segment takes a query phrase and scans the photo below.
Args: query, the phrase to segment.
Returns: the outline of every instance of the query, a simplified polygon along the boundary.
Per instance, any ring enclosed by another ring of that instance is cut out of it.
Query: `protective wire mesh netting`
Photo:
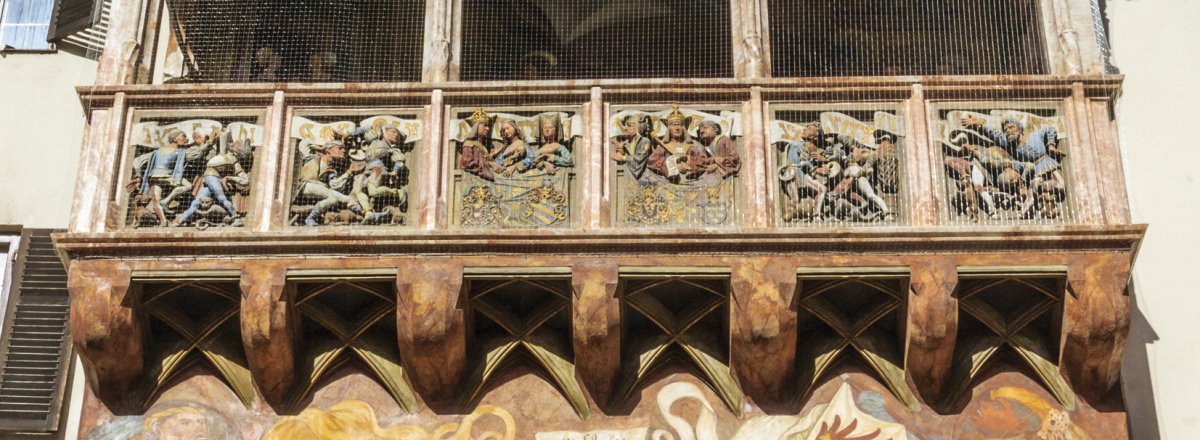
[[[529,0],[464,1],[460,6],[461,80],[612,78],[733,77],[731,2],[720,0],[623,0],[604,2]],[[333,82],[418,81],[423,57],[424,0],[262,1],[258,2],[167,0],[167,14],[172,32],[164,67],[168,78],[208,82],[282,81]],[[1047,72],[1038,2],[1033,0],[899,1],[799,2],[772,0],[767,2],[768,41],[774,76],[946,75],[957,74],[1035,74]]]
[[[1044,101],[1024,103],[1000,102],[936,103],[931,123],[932,146],[939,150],[942,167],[938,176],[944,194],[943,211],[950,224],[999,223],[1003,224],[1070,223],[1075,219],[1070,196],[1070,144],[1068,124],[1058,104]]]
[[[732,77],[729,1],[724,0],[620,0],[601,2],[585,1],[471,0],[463,2],[462,23],[462,80],[524,79],[706,77]]]
[[[231,0],[168,0],[166,4],[171,32],[163,68],[168,80],[207,82],[375,82],[416,81],[420,76],[424,22],[424,0],[353,0],[331,1],[305,0],[298,1],[270,0],[250,2]]]
[[[135,123],[131,126],[125,158],[127,164],[124,187],[126,200],[125,226],[129,228],[192,227],[202,230],[214,227],[236,227],[244,225],[245,215],[251,211],[253,188],[251,179],[265,135],[260,116],[225,112],[195,117],[176,114],[147,112],[135,116]]]
[[[771,51],[774,75],[782,77],[803,76],[951,75],[958,74],[1045,74],[1037,0],[970,0],[960,1],[850,0],[831,2],[799,2],[787,0],[768,0]]]

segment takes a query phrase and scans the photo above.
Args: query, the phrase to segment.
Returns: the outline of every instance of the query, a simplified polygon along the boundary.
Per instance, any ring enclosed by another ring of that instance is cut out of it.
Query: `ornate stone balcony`
[[[550,280],[567,316],[554,328],[571,337],[570,365],[578,371],[580,384],[545,365],[578,413],[619,406],[641,379],[629,373],[622,330],[696,312],[653,294],[654,308],[625,289],[637,280],[712,280],[719,319],[659,327],[676,339],[695,324],[732,337],[725,348],[679,348],[721,354],[705,379],[737,413],[743,393],[759,405],[799,398],[780,387],[798,378],[815,387],[827,367],[807,363],[827,354],[779,350],[811,335],[844,338],[866,360],[899,401],[910,407],[954,402],[976,377],[963,359],[973,348],[955,345],[960,321],[1008,335],[1042,319],[1036,339],[997,339],[1022,352],[1041,382],[1067,408],[1075,407],[1075,392],[1094,402],[1116,382],[1130,305],[1123,289],[1145,226],[1130,224],[1110,106],[1120,76],[1040,77],[921,77],[781,80],[633,80],[400,84],[159,85],[80,88],[91,117],[71,231],[55,236],[59,251],[72,262],[73,332],[100,396],[116,408],[148,373],[125,362],[154,352],[156,342],[141,338],[144,316],[170,316],[171,305],[143,303],[143,290],[196,282],[228,301],[241,319],[231,328],[244,342],[246,374],[223,377],[244,401],[254,399],[251,380],[267,401],[287,407],[301,399],[328,370],[296,370],[308,361],[298,324],[317,322],[340,343],[367,357],[356,332],[320,318],[321,300],[294,293],[312,283],[350,283],[365,292],[394,289],[394,303],[372,305],[394,316],[398,358],[368,360],[399,405],[412,409],[416,392],[428,406],[455,405],[454,386],[490,380],[472,373],[473,316],[508,317],[462,293],[491,280]],[[670,152],[671,123],[683,120],[681,131],[701,138],[702,121],[714,122],[738,156],[736,168],[713,158],[703,173],[676,165],[630,166],[634,131],[643,129],[648,146]],[[854,328],[800,286],[878,278],[881,314]],[[980,279],[1023,283],[1049,299],[1030,302],[1039,315],[959,296]],[[470,148],[501,152],[519,134],[534,150],[558,141],[571,157],[551,170],[536,160],[523,164],[484,153],[482,165],[465,159]],[[198,151],[192,186],[170,204],[173,174],[151,177],[153,161],[175,154],[165,168],[186,167],[188,151]],[[304,189],[314,169],[346,181],[339,193]],[[892,335],[900,344],[884,346],[856,339],[870,327]],[[1035,138],[1052,152],[1020,159],[1010,152]],[[827,330],[800,329],[793,324],[803,314],[818,316]],[[1010,148],[1002,146],[1013,123],[1027,135]],[[481,121],[508,134],[478,136]],[[389,382],[403,363],[408,382]],[[500,323],[522,344],[520,327]],[[381,315],[352,325],[377,326]],[[392,191],[367,191],[368,182]]]
[[[721,56],[662,68],[733,78],[465,81],[492,71],[485,34],[464,29],[464,2],[429,0],[422,21],[407,17],[393,54],[413,53],[421,22],[421,62],[378,57],[343,63],[340,75],[399,72],[426,82],[131,84],[164,81],[172,32],[139,31],[135,2],[120,1],[97,86],[78,88],[89,119],[69,233],[55,235],[57,249],[70,264],[73,337],[88,369],[92,414],[140,413],[170,390],[198,390],[193,364],[201,365],[259,421],[374,392],[375,403],[426,422],[483,409],[554,408],[556,421],[517,420],[523,430],[593,428],[651,417],[650,392],[663,395],[708,387],[701,404],[725,425],[798,411],[809,400],[855,388],[877,391],[897,421],[917,428],[959,426],[986,390],[1002,384],[1040,399],[1047,424],[1059,410],[1098,433],[1123,425],[1123,412],[1110,410],[1130,315],[1126,283],[1146,226],[1131,224],[1112,106],[1123,78],[1104,74],[1085,2],[1036,2],[1001,21],[960,25],[1027,29],[1012,57],[994,57],[982,46],[960,53],[978,71],[1054,72],[1050,75],[907,76],[772,78],[772,56],[778,75],[805,75],[825,65],[802,57],[821,29],[788,25],[817,17],[791,3],[732,0],[726,26],[695,27],[731,45],[690,53]],[[892,55],[914,70],[938,58],[919,37],[902,53],[873,52],[872,64],[839,57],[840,73],[886,71]],[[244,81],[271,62],[246,49],[240,69],[231,57],[214,58],[196,81]],[[623,59],[565,75],[619,76],[637,60]],[[323,69],[292,60],[288,76],[302,79]],[[194,33],[195,43],[230,50],[221,39]],[[151,2],[146,26],[159,26],[161,4]],[[882,22],[873,38],[890,41],[893,32]],[[922,15],[935,32],[941,12]]]
[[[528,242],[527,252],[550,252],[556,239],[585,246],[595,240],[615,246],[625,237],[653,248],[655,237],[682,245],[687,239],[753,242],[764,239],[763,249],[817,249],[818,237],[829,237],[831,246],[848,236],[868,247],[873,237],[969,237],[979,235],[1043,236],[1050,243],[1127,229],[1128,211],[1109,104],[1119,87],[1120,77],[925,77],[777,80],[639,80],[313,85],[159,85],[80,88],[81,98],[94,117],[85,148],[84,173],[71,233],[59,239],[68,255],[88,256],[127,241],[148,253],[153,244],[196,247],[188,252],[225,252],[227,241],[264,253],[283,245],[289,252],[369,239],[372,253],[391,245],[404,252],[452,244]],[[627,148],[621,117],[644,114],[648,120],[643,150],[657,150],[667,132],[667,116],[674,107],[688,120],[687,137],[696,138],[702,121],[716,122],[738,161],[728,168],[680,172],[676,160],[686,160],[683,149],[649,166],[615,158]],[[543,146],[537,121],[557,121],[567,166],[546,167],[546,156],[506,163],[496,154],[508,144],[494,127],[484,151],[489,163],[463,169],[471,113],[515,121],[529,153]],[[317,169],[343,174],[337,196],[318,196],[303,183]],[[153,178],[148,170],[169,133],[180,134],[177,157],[159,160],[171,173]],[[344,141],[339,165],[309,164],[333,140]],[[1005,121],[1016,122],[1027,139],[1009,146],[1003,135]],[[389,191],[390,200],[368,195],[367,184]],[[383,140],[381,130],[402,133],[393,145]],[[215,196],[219,180],[228,205]],[[820,132],[805,139],[806,125]]]

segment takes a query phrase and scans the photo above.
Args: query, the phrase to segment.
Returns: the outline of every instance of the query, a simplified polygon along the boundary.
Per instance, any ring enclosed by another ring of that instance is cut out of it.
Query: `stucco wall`
[[[1200,43],[1200,0],[1125,1],[1110,0],[1108,5],[1114,60],[1126,77],[1119,105],[1119,123],[1129,181],[1134,221],[1151,224],[1135,266],[1135,296],[1140,314],[1135,313],[1123,374],[1133,438],[1194,439],[1200,431],[1200,292],[1194,274],[1199,266],[1194,252],[1200,248],[1200,235],[1194,225],[1200,223],[1200,174],[1194,164],[1200,163],[1200,145],[1195,141],[1196,108],[1200,101],[1196,56]]]
[[[75,86],[94,84],[97,62],[75,55],[57,53],[53,54],[12,54],[0,58],[0,192],[0,224],[13,224],[41,228],[61,228],[67,226],[85,122],[84,113],[75,92]]]

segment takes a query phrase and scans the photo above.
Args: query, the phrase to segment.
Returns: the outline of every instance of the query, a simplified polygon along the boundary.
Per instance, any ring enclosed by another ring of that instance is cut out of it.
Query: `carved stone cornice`
[[[920,84],[931,98],[952,97],[959,93],[978,99],[984,91],[990,100],[1010,95],[1026,98],[1069,97],[1073,83],[1081,83],[1088,97],[1111,97],[1119,93],[1124,75],[957,75],[943,76],[819,77],[738,79],[716,78],[688,79],[614,79],[590,80],[412,82],[408,83],[337,83],[325,84],[291,83],[207,83],[143,85],[81,86],[76,88],[82,103],[89,108],[109,106],[117,93],[125,93],[130,103],[149,103],[155,106],[170,106],[172,100],[186,106],[201,102],[221,102],[226,104],[269,105],[275,91],[283,91],[291,102],[313,101],[325,103],[369,99],[426,102],[434,90],[444,90],[448,104],[468,100],[474,103],[491,98],[510,98],[515,95],[584,102],[589,99],[591,87],[601,87],[607,101],[645,100],[647,92],[685,94],[698,98],[748,99],[752,87],[762,87],[765,100],[787,98],[798,93],[822,95],[844,93],[856,96],[906,95],[914,84]]]
[[[818,253],[886,253],[919,254],[934,253],[1092,251],[1136,252],[1147,225],[1101,226],[914,227],[781,229],[733,229],[726,231],[694,229],[654,229],[481,231],[477,230],[314,230],[290,229],[268,232],[234,231],[204,232],[163,232],[55,233],[55,243],[64,260],[106,258],[215,257],[249,259],[295,255],[318,256],[488,255],[516,253],[533,255],[584,254],[609,255],[662,253],[673,254]]]

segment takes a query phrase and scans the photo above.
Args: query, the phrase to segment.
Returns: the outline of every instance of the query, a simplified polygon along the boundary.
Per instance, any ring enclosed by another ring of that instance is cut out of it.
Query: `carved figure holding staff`
[[[626,169],[634,180],[640,180],[645,173],[651,153],[655,147],[652,138],[652,123],[649,115],[637,113],[628,115],[621,119],[621,134],[611,139],[615,151],[610,154],[611,159],[625,164]]]

